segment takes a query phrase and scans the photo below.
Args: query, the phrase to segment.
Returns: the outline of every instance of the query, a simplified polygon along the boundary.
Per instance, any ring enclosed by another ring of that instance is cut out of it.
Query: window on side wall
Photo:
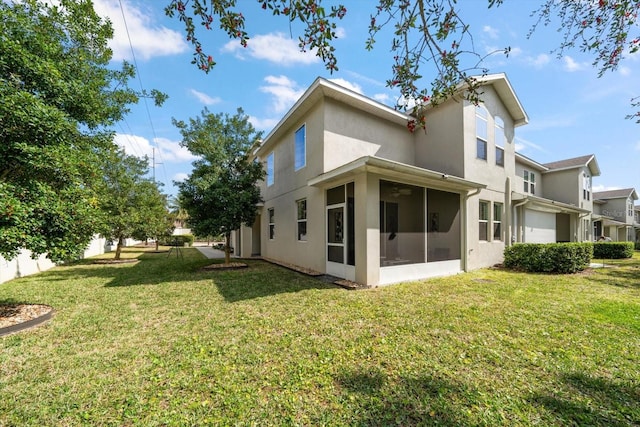
[[[484,107],[480,106],[476,106],[476,138],[477,154],[477,158],[485,160],[487,159],[487,149],[488,131],[487,133],[488,125],[488,112]]]
[[[488,241],[489,211],[489,202],[483,201],[479,201],[479,241]]]
[[[274,208],[269,208],[268,211],[269,231],[269,239],[274,241],[275,237],[275,223]]]
[[[296,131],[295,136],[295,169],[296,171],[306,166],[306,125],[303,125]]]
[[[301,199],[296,202],[297,208],[297,241],[307,241],[307,203],[306,199]]]
[[[583,173],[583,199],[588,201],[589,199],[590,201],[591,181],[590,176],[585,173],[584,175]]]
[[[500,147],[496,147],[496,165],[504,167],[504,149]]]
[[[527,170],[524,170],[523,174],[524,186],[524,192],[530,194],[535,195],[535,173]]]
[[[502,241],[502,219],[503,203],[493,203],[493,240]]]
[[[274,184],[274,153],[272,152],[267,156],[266,167],[266,182],[267,186],[270,186]]]
[[[495,123],[495,143],[496,145],[504,147],[506,140],[505,132],[504,128],[504,124],[503,120],[499,117],[495,117],[494,121]]]

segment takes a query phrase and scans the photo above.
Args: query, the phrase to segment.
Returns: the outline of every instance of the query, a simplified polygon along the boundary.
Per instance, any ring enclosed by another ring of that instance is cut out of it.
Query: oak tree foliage
[[[226,240],[225,251],[225,262],[230,263],[230,242],[231,232],[240,228],[242,224],[252,226],[257,215],[258,205],[262,200],[257,182],[264,177],[263,165],[250,159],[252,149],[260,141],[261,133],[255,130],[242,109],[238,109],[236,115],[222,114],[212,114],[205,108],[199,117],[192,118],[187,122],[172,119],[182,136],[181,144],[200,158],[193,162],[192,174],[185,181],[178,183],[181,205],[188,212],[190,225],[195,235],[202,236],[224,235]]]
[[[439,103],[453,96],[461,96],[474,103],[478,103],[481,90],[474,77],[488,73],[485,63],[487,56],[499,53],[510,54],[508,46],[486,54],[477,50],[473,38],[474,30],[464,20],[464,5],[454,0],[372,0],[368,30],[369,35],[364,48],[373,49],[379,36],[383,34],[391,36],[388,87],[397,89],[400,93],[396,108],[411,112],[416,117],[407,124],[411,131],[424,126],[423,105]],[[208,73],[217,63],[208,52],[212,48],[203,46],[201,39],[203,32],[217,27],[244,46],[251,42],[241,8],[258,7],[293,23],[302,23],[303,29],[298,38],[301,51],[312,50],[323,60],[330,73],[338,69],[338,55],[334,47],[339,21],[349,12],[344,5],[322,0],[259,0],[250,7],[248,3],[235,0],[171,0],[165,9],[167,15],[177,17],[184,25],[187,40],[194,46],[192,63]],[[640,47],[640,32],[637,19],[640,8],[640,0],[600,0],[586,1],[564,0],[540,0],[537,8],[532,11],[523,8],[523,13],[531,13],[532,21],[530,36],[542,26],[556,25],[560,36],[557,52],[560,56],[570,49],[579,49],[594,55],[593,64],[601,74],[616,69],[623,57],[637,52]],[[488,8],[498,7],[505,1],[520,0],[485,0]],[[632,105],[640,108],[640,98],[633,98]],[[640,121],[640,112],[629,115]]]
[[[112,134],[105,129],[120,119],[128,112],[128,105],[137,102],[140,96],[152,96],[160,103],[165,97],[158,92],[142,93],[133,90],[126,84],[134,75],[134,68],[125,62],[120,69],[111,69],[109,64],[112,54],[106,43],[114,35],[110,23],[99,17],[88,0],[61,0],[55,1],[24,0],[0,2],[0,142],[0,255],[11,259],[23,248],[31,250],[34,256],[46,253],[51,260],[60,261],[74,257],[86,246],[100,225],[99,202],[95,190],[96,183],[101,179],[100,161],[114,146]]]

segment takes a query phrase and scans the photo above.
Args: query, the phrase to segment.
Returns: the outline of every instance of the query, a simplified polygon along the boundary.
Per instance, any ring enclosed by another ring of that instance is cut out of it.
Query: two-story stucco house
[[[427,110],[425,131],[408,132],[407,126],[410,116],[321,78],[316,80],[255,150],[254,156],[265,165],[267,175],[261,187],[264,202],[254,226],[240,229],[235,235],[234,245],[239,256],[257,255],[373,286],[455,273],[493,265],[502,261],[504,248],[513,242],[583,240],[590,232],[591,198],[580,197],[583,191],[591,188],[591,176],[600,174],[594,157],[583,158],[574,165],[542,165],[516,153],[513,141],[515,128],[528,123],[528,117],[505,74],[482,76],[482,103],[476,106],[459,97]],[[573,194],[554,197],[558,179]],[[546,184],[554,199],[545,198],[543,189]]]
[[[638,194],[634,188],[623,189],[597,192],[593,193],[594,201],[593,211],[594,229],[595,236],[605,236],[610,238],[614,241],[636,241],[636,232],[634,228],[634,203],[638,198]]]

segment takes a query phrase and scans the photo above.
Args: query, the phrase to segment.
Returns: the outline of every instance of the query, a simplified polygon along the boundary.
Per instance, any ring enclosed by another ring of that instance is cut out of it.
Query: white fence
[[[10,261],[0,256],[0,283],[48,270],[56,265],[44,255],[42,255],[36,259],[31,259],[31,251],[26,250],[22,250],[18,256]],[[111,250],[111,246],[107,245],[106,238],[95,237],[84,252],[82,257],[85,258],[103,254]]]

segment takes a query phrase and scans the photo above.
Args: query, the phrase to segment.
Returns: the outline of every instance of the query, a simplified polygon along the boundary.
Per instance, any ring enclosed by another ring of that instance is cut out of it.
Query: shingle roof
[[[608,191],[594,192],[593,195],[594,200],[597,199],[605,199],[622,198],[626,198],[635,193],[635,188],[625,188],[627,189],[610,190]]]
[[[571,167],[575,167],[584,166],[593,156],[592,154],[568,159],[566,159],[557,161],[543,164],[548,168],[551,169],[562,169]]]

